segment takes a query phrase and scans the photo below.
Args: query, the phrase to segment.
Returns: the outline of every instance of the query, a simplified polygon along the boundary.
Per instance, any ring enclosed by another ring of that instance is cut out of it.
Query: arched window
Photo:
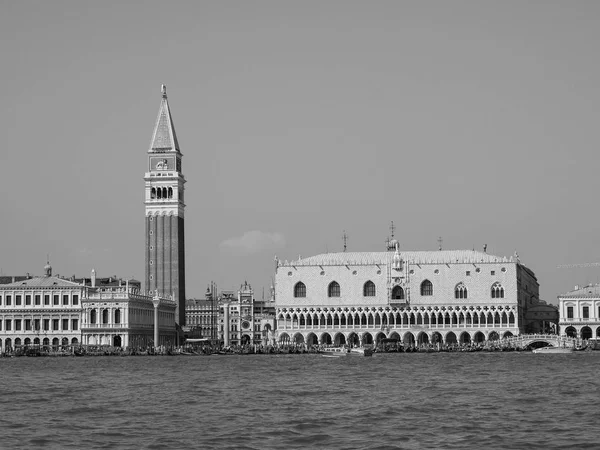
[[[115,310],[115,323],[118,324],[120,323],[121,319],[121,313],[120,309],[116,309],[118,310]]]
[[[168,190],[168,197],[169,199],[173,198],[173,191],[172,187],[169,187]]]
[[[156,189],[154,186],[151,190],[151,199],[155,199],[156,197]]]
[[[294,297],[297,298],[302,298],[306,297],[306,287],[304,283],[300,282],[298,282],[294,287]]]
[[[491,290],[491,297],[494,298],[504,298],[504,289],[499,282],[497,282],[492,285]]]
[[[340,284],[335,281],[334,281],[329,284],[328,291],[328,297],[340,297]]]
[[[421,295],[422,296],[432,296],[433,294],[433,287],[432,283],[428,280],[424,280],[421,284],[421,289],[420,287]]]
[[[90,323],[92,324],[96,324],[97,320],[97,318],[96,314],[97,314],[95,309],[94,309],[90,311]]]
[[[107,309],[103,309],[105,310],[102,310],[102,322],[103,324],[107,324],[109,321],[109,312]]]
[[[392,291],[392,299],[399,299],[404,300],[405,298],[405,294],[403,288],[400,286],[395,286]]]
[[[162,198],[162,190],[163,189],[159,188],[157,190],[157,198],[160,199]]]
[[[364,284],[363,289],[363,295],[366,297],[376,296],[376,291],[375,284],[371,281],[369,280]]]
[[[166,199],[167,197],[167,188],[165,187],[162,188],[163,194],[163,199]]]
[[[465,285],[461,282],[462,283],[457,284],[455,288],[455,298],[458,299],[466,299],[467,297],[467,289]]]

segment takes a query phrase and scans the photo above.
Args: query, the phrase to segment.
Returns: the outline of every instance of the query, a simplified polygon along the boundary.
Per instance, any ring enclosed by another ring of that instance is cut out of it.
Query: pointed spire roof
[[[162,93],[161,103],[152,138],[150,149],[152,151],[180,151],[168,103],[166,91],[166,86],[162,85],[161,89]]]

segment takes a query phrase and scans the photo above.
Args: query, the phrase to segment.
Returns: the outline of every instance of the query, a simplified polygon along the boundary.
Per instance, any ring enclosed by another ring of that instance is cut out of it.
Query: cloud
[[[241,251],[245,253],[257,253],[262,251],[279,249],[285,247],[285,238],[283,234],[276,232],[272,233],[255,230],[245,232],[242,236],[227,239],[220,244],[221,248],[234,251]]]

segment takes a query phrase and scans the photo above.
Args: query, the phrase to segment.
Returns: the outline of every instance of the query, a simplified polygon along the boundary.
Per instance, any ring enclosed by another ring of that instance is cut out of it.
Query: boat
[[[350,353],[351,355],[362,356],[372,356],[373,354],[373,349],[369,348],[361,347],[354,347],[350,349]]]
[[[372,356],[373,350],[369,348],[359,347],[347,348],[349,347],[328,347],[321,350],[321,353],[326,357],[332,357],[355,356]]]
[[[564,354],[573,353],[574,349],[570,347],[562,347],[546,346],[548,347],[543,347],[532,350],[533,353],[546,354]]]
[[[348,356],[348,355],[350,351],[348,348],[342,347],[329,347],[322,349],[321,352],[325,357],[339,357]]]

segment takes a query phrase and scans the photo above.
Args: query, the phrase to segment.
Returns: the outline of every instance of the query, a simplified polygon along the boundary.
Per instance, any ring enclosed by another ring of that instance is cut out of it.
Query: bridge
[[[544,343],[556,347],[576,347],[577,339],[569,337],[552,334],[524,334],[503,339],[504,342],[513,347],[522,348],[526,348],[535,343]]]

